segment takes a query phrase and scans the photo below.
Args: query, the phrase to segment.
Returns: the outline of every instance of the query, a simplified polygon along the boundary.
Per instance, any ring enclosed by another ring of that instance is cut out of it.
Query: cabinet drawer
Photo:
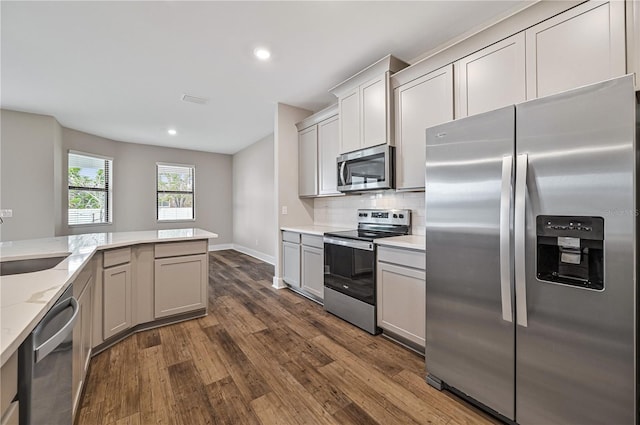
[[[323,249],[322,248],[324,247],[323,236],[320,236],[303,234],[301,235],[302,245],[314,247]]]
[[[301,237],[300,233],[285,231],[283,231],[283,241],[295,243],[299,244],[301,240],[300,235]]]
[[[155,258],[160,258],[189,255],[202,254],[207,253],[207,240],[196,240],[198,241],[175,242],[159,243],[155,245]]]
[[[17,393],[18,381],[17,373],[18,365],[18,355],[16,351],[2,367],[0,371],[0,401],[1,410],[0,412],[0,416],[4,414],[8,409],[14,397]]]
[[[105,268],[118,265],[120,264],[129,263],[131,259],[131,247],[124,247],[126,248],[115,249],[104,252],[103,263],[103,267]]]
[[[381,261],[405,266],[422,270],[425,270],[426,257],[424,252],[415,250],[391,248],[382,246],[378,246],[378,260]]]

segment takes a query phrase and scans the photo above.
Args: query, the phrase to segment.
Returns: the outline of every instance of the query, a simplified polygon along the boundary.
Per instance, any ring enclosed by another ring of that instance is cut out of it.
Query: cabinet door
[[[344,153],[354,151],[361,148],[360,118],[360,101],[358,88],[356,88],[344,96],[339,98],[339,107],[340,147],[340,153]]]
[[[299,196],[316,196],[318,193],[318,174],[317,170],[318,158],[318,127],[315,125],[311,127],[303,130],[299,134],[299,143],[298,148],[299,158],[298,167],[299,189]]]
[[[396,120],[395,126],[396,132],[395,142],[396,148],[396,186],[398,190],[405,189],[424,189],[425,181],[425,153],[426,149],[425,132],[426,128],[449,121],[454,119],[453,98],[453,65],[450,65],[396,88],[394,92],[394,103],[396,110],[395,116]]]
[[[124,264],[124,265],[108,268],[103,271],[103,334],[105,339],[115,335],[131,326],[131,264]]]
[[[318,140],[319,162],[319,187],[318,194],[323,195],[337,194],[341,193],[337,189],[337,157],[339,153],[339,121],[337,116],[318,123]]]
[[[89,359],[92,342],[91,336],[93,313],[93,292],[94,282],[92,277],[78,298],[79,314],[79,318],[74,328],[73,338],[72,382],[73,410],[74,414],[77,409],[90,358]]]
[[[207,302],[208,267],[207,254],[155,259],[155,276],[154,309],[155,319],[204,308]]]
[[[361,144],[363,148],[387,143],[387,123],[387,93],[388,81],[387,72],[381,76],[372,80],[360,86],[361,106],[361,134],[362,140]]]
[[[289,242],[283,242],[283,280],[288,284],[295,287],[300,287],[300,246],[301,245]]]
[[[378,262],[377,271],[377,300],[378,326],[421,346],[425,347],[426,307],[426,295],[425,272],[382,262]]]
[[[590,1],[526,30],[527,69],[527,97],[531,99],[545,96],[625,74],[625,25],[624,2],[614,1],[606,3]]]
[[[524,33],[519,33],[462,59],[455,63],[456,93],[457,93],[456,118],[464,117],[489,111],[513,104],[526,101],[525,61],[525,39]]]
[[[93,280],[86,289],[83,298],[81,302],[82,306],[81,316],[82,328],[82,342],[83,380],[87,373],[90,360],[92,341],[92,330],[93,308]]]
[[[324,299],[324,260],[323,249],[302,245],[301,250],[302,263],[301,286],[302,289],[319,298]]]

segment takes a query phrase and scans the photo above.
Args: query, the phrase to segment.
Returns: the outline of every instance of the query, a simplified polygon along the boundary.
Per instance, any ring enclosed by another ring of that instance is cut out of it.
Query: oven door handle
[[[352,240],[342,239],[331,237],[324,236],[324,243],[327,244],[337,245],[351,248],[370,251],[374,251],[374,244],[371,242]]]

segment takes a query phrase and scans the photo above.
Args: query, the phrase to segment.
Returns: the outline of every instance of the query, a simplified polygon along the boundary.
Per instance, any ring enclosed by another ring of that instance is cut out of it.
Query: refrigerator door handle
[[[528,327],[527,314],[526,287],[525,258],[525,239],[526,228],[525,223],[526,203],[528,154],[521,154],[517,156],[516,171],[515,198],[514,230],[515,236],[515,276],[516,298],[516,318],[519,326]]]
[[[511,251],[510,240],[511,187],[512,183],[513,156],[503,156],[502,163],[502,176],[501,187],[500,210],[500,273],[501,289],[502,317],[504,321],[513,322],[511,286],[511,278],[510,255]]]

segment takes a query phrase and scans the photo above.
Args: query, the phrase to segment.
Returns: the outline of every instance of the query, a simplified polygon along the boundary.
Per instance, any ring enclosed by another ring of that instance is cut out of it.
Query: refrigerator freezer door
[[[527,327],[516,325],[516,419],[519,424],[635,424],[635,273],[634,269],[636,216],[635,195],[635,99],[631,77],[624,77],[516,106],[516,154],[528,154],[525,258]],[[604,219],[604,289],[600,291],[538,280],[536,272],[537,241],[536,236],[536,219],[539,215],[600,217]]]
[[[514,418],[514,323],[503,318],[500,253],[501,249],[500,224],[504,158],[514,155],[514,106],[467,118],[427,129],[426,166],[427,321],[426,334],[426,369],[430,376],[437,378],[509,418]],[[512,275],[512,259],[508,258],[510,271],[506,274]],[[509,291],[513,295],[513,282],[511,278]],[[510,205],[512,200],[510,195],[504,197]],[[512,174],[506,184],[512,184]],[[509,225],[504,230],[511,233]]]

